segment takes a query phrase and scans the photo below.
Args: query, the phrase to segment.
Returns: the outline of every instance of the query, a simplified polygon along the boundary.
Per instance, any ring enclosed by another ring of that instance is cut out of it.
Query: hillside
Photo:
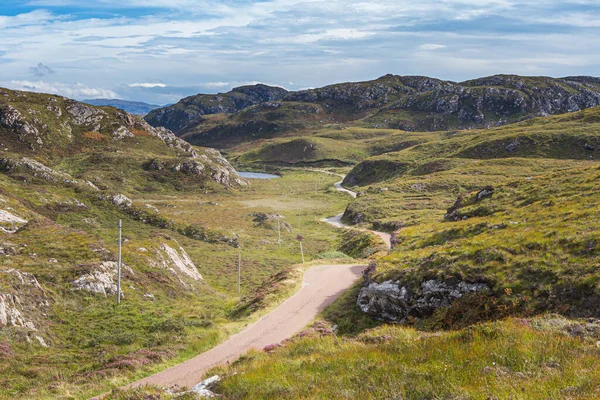
[[[225,398],[413,398],[559,398],[582,399],[596,398],[599,390],[600,290],[599,260],[600,168],[597,160],[600,107],[574,113],[534,119],[518,124],[487,130],[448,132],[397,152],[371,158],[355,166],[344,181],[361,191],[344,215],[347,222],[392,232],[393,249],[365,272],[363,280],[325,311],[313,325],[289,341],[250,353],[232,365],[219,367],[209,373],[225,377],[213,390]]]
[[[157,109],[163,107],[159,105],[150,104],[142,102],[129,101],[116,99],[91,99],[89,100],[84,100],[81,102],[88,104],[96,106],[109,106],[113,107],[118,108],[132,114],[137,115],[144,116],[154,109]]]
[[[554,171],[589,165],[597,161],[600,156],[600,107],[574,113],[533,119],[520,123],[488,130],[474,130],[446,133],[402,150],[366,159],[354,167],[345,178],[344,185],[357,186],[365,192],[347,208],[345,217],[352,222],[388,223],[401,226],[412,225],[422,222],[424,218],[441,218],[460,193],[504,183],[516,177],[526,178]]]
[[[238,253],[242,251],[244,271],[241,295],[251,293],[272,276],[301,261],[296,239],[301,225],[307,261],[338,248],[335,230],[316,221],[344,207],[345,197],[327,190],[338,177],[321,178],[313,173],[290,173],[272,182],[255,181],[250,186],[216,150],[193,147],[164,128],[153,128],[140,118],[111,107],[96,107],[61,97],[0,89],[0,358],[0,398],[60,398],[89,397],[185,359],[219,343],[254,317],[252,311],[239,316],[231,311],[240,302],[236,284]],[[123,220],[123,242],[122,304],[116,307],[117,221]],[[281,232],[282,244],[277,245],[277,231],[270,220],[289,217]],[[253,305],[253,313],[270,306],[278,295]],[[285,282],[292,291],[298,283],[290,278]]]
[[[147,122],[156,127],[161,126],[171,130],[180,136],[186,132],[204,121],[203,115],[226,113],[231,114],[253,105],[282,99],[288,93],[285,89],[260,84],[252,86],[244,86],[236,88],[227,93],[212,95],[201,94],[188,97],[171,106],[151,111],[145,118]]]
[[[246,142],[285,136],[306,136],[326,126],[353,126],[372,129],[394,129],[404,131],[439,131],[461,129],[487,128],[509,124],[534,117],[572,112],[600,105],[600,85],[597,79],[589,77],[552,78],[500,75],[457,83],[425,77],[387,75],[373,81],[337,84],[321,88],[288,93],[282,90],[268,96],[263,95],[264,86],[245,88],[260,93],[250,101],[236,91],[221,95],[200,95],[185,99],[176,105],[155,111],[146,118],[151,125],[169,127],[192,144],[230,149]]]

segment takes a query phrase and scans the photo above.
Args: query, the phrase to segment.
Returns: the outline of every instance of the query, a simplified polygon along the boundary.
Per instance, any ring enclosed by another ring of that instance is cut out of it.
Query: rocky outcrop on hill
[[[226,147],[227,137],[239,141],[240,137],[271,137],[297,130],[299,126],[323,123],[338,123],[361,119],[363,123],[374,128],[391,128],[412,131],[430,131],[455,129],[488,128],[507,124],[536,116],[543,116],[576,111],[600,105],[600,79],[585,77],[554,78],[544,77],[525,77],[510,75],[499,75],[462,82],[454,82],[419,76],[405,76],[387,75],[373,81],[342,83],[319,88],[286,93],[282,91],[269,98],[282,97],[277,101],[263,100],[266,96],[256,96],[250,101],[234,101],[234,95],[200,95],[185,99],[176,105],[153,111],[146,119],[151,125],[167,127],[194,143],[210,143],[210,137],[218,141],[220,147]],[[213,113],[223,113],[234,114],[224,121],[220,121],[218,126],[208,122],[201,116]],[[294,113],[287,106],[305,103],[306,113]],[[294,124],[276,122],[283,116],[293,115]],[[313,117],[315,113],[320,114],[318,118]]]
[[[247,184],[220,153],[211,149],[197,149],[164,127],[153,127],[142,119],[119,109],[101,108],[57,96],[11,91],[0,88],[0,147],[9,154],[0,158],[0,171],[10,173],[24,180],[29,176],[57,183],[88,186],[96,191],[100,189],[88,181],[76,179],[67,173],[51,168],[60,158],[73,156],[84,152],[89,155],[91,147],[94,153],[124,153],[131,145],[140,150],[147,149],[148,154],[155,152],[170,162],[172,170],[208,178],[226,186],[243,186]],[[240,88],[239,94],[254,100],[275,98],[280,90]],[[112,162],[111,158],[98,156],[97,159]],[[163,143],[165,147],[157,146],[155,139]],[[154,169],[160,169],[160,162],[156,161]]]
[[[89,272],[82,275],[72,282],[73,289],[78,290],[84,290],[91,293],[103,294],[104,296],[117,293],[117,286],[116,277],[117,279],[118,266],[117,262],[109,261],[89,266]],[[122,274],[130,276],[134,275],[133,269],[122,263]]]
[[[258,85],[238,87],[227,93],[212,95],[197,95],[186,98],[174,105],[151,111],[145,118],[151,125],[165,127],[173,131],[178,134],[182,133],[186,128],[201,123],[203,115],[223,113],[234,113],[250,106],[261,103],[280,100],[286,96],[288,92],[282,88],[258,84]]]
[[[167,170],[188,175],[197,175],[195,176],[208,175],[216,182],[228,187],[248,186],[248,181],[240,177],[237,172],[225,158],[217,150],[211,149],[204,149],[204,152],[191,159],[166,161],[155,159],[150,160],[143,166],[150,171],[160,171]]]
[[[25,219],[20,217],[6,210],[0,210],[0,232],[9,233],[14,233],[29,222]]]
[[[370,282],[360,290],[357,302],[362,311],[382,320],[399,323],[405,321],[408,316],[422,318],[430,315],[438,308],[451,306],[454,301],[461,298],[465,295],[471,293],[481,292],[490,289],[485,283],[471,283],[463,281],[444,282],[437,280],[426,280],[421,283],[420,287],[413,288],[404,285],[399,281]]]
[[[50,306],[50,300],[47,294],[33,275],[29,273],[19,271],[15,269],[8,269],[10,270],[0,271],[0,281],[8,284],[11,289],[7,290],[0,289],[0,330],[10,328],[16,329],[18,334],[22,335],[24,339],[30,342],[34,338],[41,346],[48,346],[40,332],[40,326],[47,317]]]
[[[155,267],[167,270],[171,272],[179,278],[181,284],[185,287],[187,284],[180,278],[185,277],[190,278],[196,281],[204,280],[202,276],[199,272],[197,268],[185,250],[181,247],[177,241],[173,240],[175,248],[170,246],[169,244],[163,243],[158,247],[153,249],[157,259],[149,259],[150,263]]]

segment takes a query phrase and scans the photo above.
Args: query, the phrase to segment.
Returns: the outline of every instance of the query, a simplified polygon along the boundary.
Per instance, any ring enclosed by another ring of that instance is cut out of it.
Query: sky
[[[142,101],[162,105],[196,93],[219,93],[244,84],[262,83],[298,90],[340,82],[370,80],[389,73],[400,75],[423,75],[454,81],[459,81],[497,74],[541,75],[558,77],[574,75],[600,76],[600,3],[596,0],[343,0],[97,0],[0,0],[0,87],[53,93],[77,99],[112,98]]]

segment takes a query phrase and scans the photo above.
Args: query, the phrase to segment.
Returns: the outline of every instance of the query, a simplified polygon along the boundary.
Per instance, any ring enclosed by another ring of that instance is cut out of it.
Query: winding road
[[[342,221],[343,214],[339,214],[332,217],[322,219],[322,221],[339,228],[351,229],[355,229],[363,231],[367,231],[372,233],[380,237],[385,243],[390,250],[391,248],[391,236],[389,233],[370,230],[362,228],[356,228],[356,227],[344,224]],[[350,190],[342,187],[343,179],[342,180],[334,184],[335,187],[338,191],[346,193],[355,198],[357,197],[357,193]],[[332,174],[326,171],[318,170],[312,170],[314,171],[323,172],[327,173]],[[344,177],[343,175],[333,174],[339,176]]]
[[[125,386],[131,388],[147,385],[154,385],[162,387],[192,387],[202,381],[204,373],[213,367],[234,361],[251,349],[261,349],[268,345],[275,344],[293,336],[304,328],[323,310],[351,286],[361,275],[367,265],[324,265],[311,268],[305,274],[302,288],[273,311],[256,322],[248,326],[219,345],[185,362]],[[356,229],[341,222],[342,214],[322,220],[339,228]],[[355,198],[358,194],[342,187],[342,181],[333,184],[338,191],[346,193]],[[372,231],[383,239],[390,248],[390,234]],[[342,175],[320,170],[311,171],[325,173],[344,177]]]
[[[304,284],[300,291],[293,296],[289,298],[273,311],[258,321],[250,325],[218,346],[183,363],[133,383],[126,387],[131,388],[147,385],[156,385],[162,387],[171,387],[177,385],[181,387],[191,387],[201,382],[206,371],[216,366],[235,360],[252,348],[261,349],[268,345],[278,343],[293,336],[304,328],[326,307],[336,299],[360,277],[366,265],[324,265],[311,268],[304,274]]]

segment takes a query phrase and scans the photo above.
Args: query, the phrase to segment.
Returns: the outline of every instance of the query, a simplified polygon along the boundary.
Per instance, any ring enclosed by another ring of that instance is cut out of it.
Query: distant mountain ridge
[[[471,80],[459,83],[421,76],[386,75],[372,81],[334,84],[326,87],[294,92],[264,85],[246,86],[224,94],[191,96],[172,106],[154,110],[145,118],[152,126],[164,126],[194,144],[226,148],[241,141],[275,137],[309,130],[322,125],[351,123],[368,128],[389,128],[410,131],[435,131],[482,128],[505,125],[533,117],[577,111],[600,105],[600,79],[592,77],[575,77],[559,78],[498,75]],[[210,114],[228,114],[223,118],[211,118]]]
[[[285,89],[278,87],[274,87],[261,84],[250,86],[244,86],[232,89],[230,92],[222,94],[200,94],[181,99],[177,104],[151,111],[146,117],[147,122],[154,126],[163,126],[177,133],[182,133],[203,121],[202,116],[206,115],[222,113],[234,113],[253,105],[261,103],[283,99],[289,92]]]
[[[121,109],[132,114],[143,116],[155,109],[163,107],[159,105],[150,104],[143,102],[129,101],[117,99],[91,99],[87,100],[84,100],[81,102],[96,106],[109,106]]]

